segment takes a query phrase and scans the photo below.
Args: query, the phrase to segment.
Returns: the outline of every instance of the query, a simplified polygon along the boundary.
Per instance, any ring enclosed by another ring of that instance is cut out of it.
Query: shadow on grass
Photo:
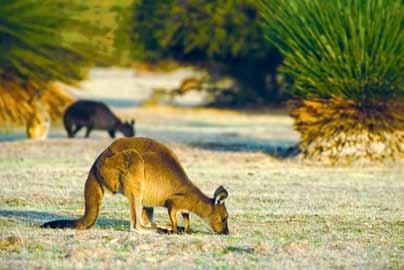
[[[262,152],[275,158],[282,159],[293,158],[299,154],[299,150],[297,146],[289,146],[277,145],[275,142],[267,141],[264,144],[262,140],[257,141],[253,141],[253,143],[228,143],[218,142],[196,143],[191,143],[190,146],[204,149],[208,150],[230,152]]]
[[[250,247],[240,247],[234,246],[231,246],[224,248],[223,252],[226,254],[229,253],[246,253],[250,254],[254,253],[254,249]]]
[[[56,214],[46,212],[34,211],[12,210],[6,210],[0,209],[0,219],[3,218],[15,219],[32,226],[38,227],[44,223],[55,220],[71,220],[79,218],[77,217],[68,217]],[[104,229],[111,229],[122,231],[128,231],[130,226],[129,221],[120,220],[116,219],[112,219],[98,218],[96,224],[97,227]],[[172,234],[171,230],[164,227],[157,227],[156,232],[160,234]],[[195,231],[191,230],[191,234],[197,233],[200,234],[208,234],[208,232],[200,231]],[[179,233],[182,234],[184,233],[184,227],[178,226]]]
[[[24,211],[10,210],[6,210],[0,209],[0,217],[17,219],[26,222],[30,222],[34,223],[44,221],[55,219],[62,219],[66,217],[62,216],[45,212],[31,211]]]
[[[192,147],[197,148],[214,151],[231,152],[262,152],[275,158],[282,159],[292,158],[299,154],[299,152],[296,140],[284,138],[269,139],[265,139],[243,136],[237,132],[203,132],[203,128],[198,128],[194,130],[180,131],[166,130],[162,131],[160,130],[156,131],[151,129],[139,132],[141,136],[145,136],[162,140],[166,142],[174,142],[188,145]]]
[[[10,142],[15,141],[28,140],[28,138],[25,132],[20,130],[15,130],[15,131],[8,133],[1,133],[0,131],[0,142]],[[57,132],[53,132],[51,131],[48,136],[48,139],[66,139],[67,137],[66,133],[62,130],[61,130]]]
[[[230,123],[226,124],[209,121],[170,121],[165,125],[158,128],[154,126],[141,126],[137,131],[139,136],[151,137],[164,142],[186,144],[192,147],[214,151],[231,152],[262,152],[275,158],[282,159],[292,158],[299,153],[297,145],[298,141],[292,136],[287,135],[292,131],[287,125],[281,125],[273,130],[267,127],[266,131],[271,138],[260,138],[254,137],[254,129],[260,127],[259,125],[246,123]],[[12,134],[0,134],[0,141],[12,141],[26,139],[26,134],[20,130]],[[49,135],[49,139],[66,139],[66,135],[64,129],[52,130]],[[103,131],[97,131],[91,134],[91,139],[98,139],[107,137],[107,133]],[[76,136],[80,139],[84,136],[85,131],[83,130]]]
[[[166,124],[156,129],[154,126],[146,126],[138,132],[143,136],[160,139],[164,141],[185,144],[197,148],[215,151],[230,152],[261,152],[276,158],[281,159],[292,158],[298,154],[298,136],[290,133],[294,132],[289,124],[279,123],[273,127],[264,125],[259,123],[240,122],[215,122],[213,118],[209,120],[188,120],[172,121],[168,120]],[[268,138],[254,137],[257,132],[260,134],[267,134]]]
[[[16,131],[14,132],[4,133],[0,132],[0,142],[14,141],[25,140],[27,139],[27,137],[25,133]]]
[[[21,221],[31,226],[39,226],[44,223],[49,221],[58,220],[73,220],[79,217],[68,217],[56,214],[46,212],[34,211],[12,210],[6,210],[0,209],[0,218],[7,218],[16,219]],[[99,218],[96,223],[97,226],[105,229],[109,228],[113,228],[117,230],[128,230],[129,226],[129,221],[126,221],[114,219],[109,219]]]
[[[23,131],[19,130],[15,130],[14,132],[10,133],[1,133],[1,130],[0,133],[0,143],[3,142],[12,142],[28,140],[27,136]],[[48,135],[47,140],[59,140],[68,139],[68,138],[65,131],[61,128],[62,129],[54,130],[50,131]],[[100,130],[94,130],[91,134],[89,139],[94,139],[98,140],[102,139],[109,138],[109,136],[106,131]],[[76,135],[75,137],[70,140],[81,139],[86,139],[84,135],[85,135],[86,129],[82,128]],[[118,138],[119,137],[123,136],[119,133],[118,134]]]

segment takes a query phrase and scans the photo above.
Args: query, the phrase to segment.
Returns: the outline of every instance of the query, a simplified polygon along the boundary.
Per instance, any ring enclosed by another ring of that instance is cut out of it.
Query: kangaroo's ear
[[[228,193],[224,187],[223,186],[219,186],[214,193],[214,198],[215,204],[223,204],[225,199],[228,197]]]

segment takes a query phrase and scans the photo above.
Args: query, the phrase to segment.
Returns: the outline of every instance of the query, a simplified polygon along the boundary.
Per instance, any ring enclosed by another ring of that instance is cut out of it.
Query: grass
[[[123,111],[138,118],[137,134],[157,138],[167,143],[178,155],[191,179],[207,194],[212,194],[218,185],[223,184],[230,192],[226,203],[230,216],[230,236],[215,236],[203,221],[191,215],[192,235],[137,234],[129,232],[129,208],[125,197],[106,194],[102,211],[96,226],[85,231],[40,229],[39,224],[53,219],[79,217],[83,210],[83,186],[88,171],[97,154],[112,141],[99,131],[91,140],[68,140],[61,129],[53,129],[52,138],[45,142],[16,141],[0,142],[0,269],[46,268],[125,269],[129,268],[152,269],[187,269],[191,268],[252,269],[403,269],[404,263],[404,191],[403,170],[399,166],[385,167],[326,167],[313,164],[303,164],[292,157],[286,158],[278,153],[296,143],[298,138],[291,130],[291,122],[288,117],[280,115],[223,112],[211,110],[177,110],[165,108],[140,108]],[[169,222],[165,209],[158,209],[156,216],[157,223],[164,224]]]

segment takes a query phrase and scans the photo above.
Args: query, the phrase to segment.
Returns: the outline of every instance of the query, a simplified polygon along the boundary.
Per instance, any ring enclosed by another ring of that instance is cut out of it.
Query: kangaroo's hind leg
[[[190,222],[189,213],[187,212],[183,212],[181,213],[183,218],[184,224],[184,232],[188,234],[190,234],[191,233],[190,228]]]
[[[71,133],[71,137],[73,137],[81,130],[83,126],[78,124],[77,123],[75,128]]]
[[[70,138],[74,137],[73,130],[72,132],[73,124],[70,118],[66,115],[65,114],[63,121],[65,129],[69,138]]]
[[[167,206],[169,217],[171,222],[172,230],[173,233],[176,234],[178,233],[177,220],[177,212],[176,208],[174,208],[170,203],[168,207]]]
[[[131,217],[130,218],[130,231],[141,231],[143,227],[142,216],[142,209],[143,207],[142,202],[142,198],[139,196],[134,196],[133,194],[129,194],[125,196],[128,198],[130,206]]]
[[[141,231],[143,227],[142,216],[142,211],[143,207],[142,202],[142,198],[138,196],[137,197],[133,196],[132,196],[129,197],[131,210],[131,222],[130,226],[131,226],[130,230],[133,231],[134,229],[137,231]]]
[[[115,130],[111,129],[112,130],[108,130],[108,135],[109,133],[110,138],[115,138],[116,137],[115,134]]]
[[[154,213],[154,208],[150,207],[143,207],[143,211],[142,216],[143,224],[145,227],[149,227],[156,228],[156,224],[155,224],[153,219]]]
[[[93,126],[89,125],[88,124],[86,131],[85,138],[89,138],[90,134],[93,129]]]
[[[143,207],[142,202],[144,179],[144,161],[135,150],[125,150],[117,153],[111,153],[104,158],[98,165],[103,177],[104,185],[110,190],[115,193],[121,193],[129,200],[131,217],[130,222],[131,227],[130,230],[134,229],[139,230],[142,228],[142,213]]]

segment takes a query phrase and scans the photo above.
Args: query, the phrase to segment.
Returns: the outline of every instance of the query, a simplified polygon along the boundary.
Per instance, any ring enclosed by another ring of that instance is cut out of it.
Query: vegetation
[[[0,127],[10,127],[24,125],[27,123],[28,119],[34,112],[35,108],[31,102],[36,93],[38,84],[31,84],[19,85],[12,81],[10,82],[4,81],[0,87]],[[69,104],[73,102],[73,98],[62,90],[59,86],[53,83],[48,83],[44,84],[41,84],[41,95],[39,100],[46,108],[53,122],[60,121],[60,118],[63,114],[64,110]]]
[[[333,1],[311,0],[292,1],[274,0],[268,1],[262,0],[259,7],[265,20],[267,35],[277,46],[285,58],[283,70],[294,82],[294,96],[308,101],[296,101],[292,103],[293,115],[296,119],[296,127],[303,134],[300,146],[303,156],[333,162],[349,162],[357,160],[382,159],[398,159],[403,157],[404,131],[404,61],[404,34],[402,30],[404,7],[401,0],[363,0],[357,1],[339,0]]]
[[[133,7],[132,30],[132,56],[136,59],[152,61],[158,61],[162,59],[175,59],[183,63],[191,63],[208,69],[213,80],[223,75],[230,76],[236,80],[237,85],[229,95],[231,95],[227,105],[238,105],[249,103],[277,102],[279,97],[276,75],[276,69],[280,62],[280,56],[273,46],[265,41],[264,33],[260,24],[255,1],[245,0],[205,1],[199,0],[185,1],[179,0],[157,1],[136,1]]]
[[[0,6],[0,65],[0,99],[1,107],[0,120],[18,121],[25,117],[31,108],[28,101],[34,91],[52,88],[51,83],[57,81],[72,84],[84,78],[88,67],[100,59],[102,44],[98,38],[96,42],[89,37],[96,37],[106,30],[93,25],[88,21],[84,20],[79,16],[89,8],[86,4],[72,2],[47,0],[43,1],[29,0],[4,0]],[[52,111],[56,112],[62,109],[71,99],[61,92],[55,99],[63,99],[60,107]],[[15,105],[22,108],[10,108]]]
[[[67,83],[72,83],[83,78],[84,74],[82,67],[87,67],[94,54],[91,47],[85,41],[89,37],[85,35],[95,29],[77,18],[78,14],[86,6],[78,5],[73,5],[69,7],[61,1],[46,0],[41,2],[33,0],[16,1],[5,0],[0,7],[1,24],[0,33],[1,39],[0,48],[2,52],[0,56],[1,72],[3,76],[10,74],[14,75],[23,80],[29,80],[46,82],[51,81],[59,81]]]

